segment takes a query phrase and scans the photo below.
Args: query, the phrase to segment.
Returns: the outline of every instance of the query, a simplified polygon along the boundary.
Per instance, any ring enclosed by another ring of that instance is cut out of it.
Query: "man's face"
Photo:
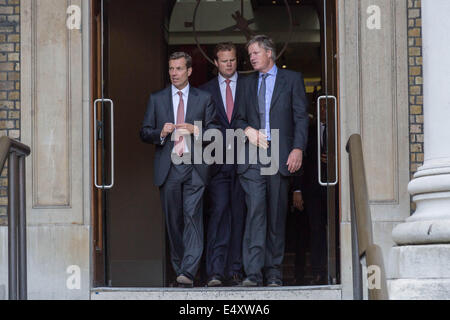
[[[236,52],[233,48],[233,50],[225,51],[219,51],[217,54],[217,59],[215,60],[215,64],[218,68],[219,72],[224,78],[228,79],[232,77],[235,73],[237,69],[237,65]]]
[[[260,47],[259,43],[254,43],[248,47],[248,50],[250,61],[254,69],[254,70],[265,73],[269,71],[273,65],[274,64],[271,58],[272,52],[273,51],[267,50],[263,49],[265,48]]]
[[[169,73],[171,82],[176,88],[180,90],[184,89],[187,85],[189,81],[189,78],[192,72],[192,68],[187,68],[186,63],[186,59],[184,58],[179,58],[181,59],[171,60],[169,62]]]

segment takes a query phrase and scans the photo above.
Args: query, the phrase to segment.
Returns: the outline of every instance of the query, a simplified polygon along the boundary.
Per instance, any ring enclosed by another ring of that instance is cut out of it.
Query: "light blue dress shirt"
[[[272,69],[268,72],[268,76],[266,79],[266,91],[265,100],[266,106],[265,110],[266,124],[266,134],[268,138],[268,141],[271,141],[270,122],[270,108],[277,75],[278,69],[276,65],[274,65]],[[262,78],[262,73],[259,73],[258,89],[258,93],[259,91],[261,86]]]

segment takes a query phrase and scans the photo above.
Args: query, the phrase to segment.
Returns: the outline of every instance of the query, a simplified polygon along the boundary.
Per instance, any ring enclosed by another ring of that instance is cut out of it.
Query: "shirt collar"
[[[220,73],[218,74],[219,84],[221,84],[227,80],[225,77],[223,77]],[[233,81],[231,82],[236,82],[237,80],[237,78],[238,76],[236,71],[235,73],[229,80]]]
[[[184,89],[180,90],[176,88],[173,84],[171,85],[172,89],[172,96],[178,95],[178,92],[181,91],[183,95],[183,96],[187,97],[190,89],[190,85],[188,82],[188,84]]]
[[[277,66],[276,65],[275,63],[274,65],[267,73],[268,75],[276,77],[278,70]],[[263,73],[260,72],[259,75],[259,77],[261,77]]]

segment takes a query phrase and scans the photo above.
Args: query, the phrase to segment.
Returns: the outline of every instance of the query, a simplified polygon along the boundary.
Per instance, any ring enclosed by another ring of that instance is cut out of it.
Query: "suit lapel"
[[[255,72],[250,76],[253,77],[251,82],[250,88],[251,92],[250,93],[250,97],[252,97],[251,101],[255,112],[257,113],[255,114],[259,114],[258,95],[259,74],[259,73],[260,72]]]
[[[228,118],[225,112],[225,107],[223,103],[222,95],[220,90],[219,81],[218,77],[217,77],[215,82],[214,83],[214,87],[215,95],[218,99],[217,100],[219,101],[217,106],[219,110],[218,111],[226,122],[228,122]]]
[[[282,88],[284,87],[286,83],[283,71],[282,69],[278,69],[277,74],[274,90],[272,97],[271,105],[270,110],[271,111],[276,103],[279,96]]]
[[[172,87],[170,86],[166,89],[167,91],[166,95],[167,101],[167,106],[166,110],[167,112],[167,116],[169,120],[169,123],[175,123],[175,119],[173,102],[172,91]]]
[[[197,93],[193,87],[191,86],[190,85],[187,109],[185,117],[185,123],[193,123],[191,119],[193,118],[192,115],[194,111],[195,106],[198,105],[198,97]]]
[[[240,86],[240,82],[239,75],[238,76],[236,86],[235,96],[234,103],[234,107],[231,120],[232,123],[237,113],[237,109],[239,105],[240,101],[238,101],[238,97],[240,96],[240,90],[241,90]]]

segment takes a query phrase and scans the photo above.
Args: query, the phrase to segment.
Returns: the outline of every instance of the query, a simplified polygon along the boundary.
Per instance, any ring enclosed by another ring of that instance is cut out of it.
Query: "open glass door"
[[[94,85],[93,120],[93,162],[94,208],[93,212],[94,226],[94,246],[95,250],[94,254],[95,268],[94,285],[98,286],[107,284],[109,277],[108,251],[106,227],[107,215],[107,203],[108,191],[114,187],[114,104],[112,100],[107,98],[105,94],[105,58],[104,54],[105,42],[104,36],[105,32],[104,15],[104,0],[93,2],[94,18],[93,25],[95,41],[93,65],[95,69],[93,74],[95,75]]]
[[[336,29],[337,25],[336,16],[336,0],[322,0],[322,10],[321,15],[323,71],[321,95],[317,98],[317,142],[318,180],[320,185],[326,189],[327,217],[327,266],[328,284],[337,284],[339,281],[339,238],[338,234],[339,218],[339,187],[338,138],[339,134],[338,127],[337,72],[337,54]]]
[[[93,246],[94,276],[93,283],[94,287],[103,286],[107,283],[106,266],[106,235],[104,226],[105,218],[105,214],[104,207],[105,199],[104,187],[106,186],[105,175],[103,168],[105,151],[103,138],[104,134],[101,124],[104,119],[105,100],[104,102],[103,71],[104,67],[103,62],[103,1],[93,1],[91,9],[93,13],[92,18],[92,68],[91,73],[93,77],[92,85],[93,101],[91,116],[93,120],[91,126],[91,130],[93,137],[92,161],[93,165],[92,171],[93,183],[92,219],[93,231]]]
[[[153,184],[153,170],[154,148],[141,142],[139,133],[150,93],[164,87],[167,62],[163,29],[165,14],[163,1],[156,2],[145,0],[95,0],[93,6],[94,13],[93,32],[95,52],[93,60],[95,65],[93,113],[93,164],[94,206],[93,210],[95,274],[94,286],[125,287],[164,287],[165,243],[164,245],[164,223],[159,200],[159,191]]]

